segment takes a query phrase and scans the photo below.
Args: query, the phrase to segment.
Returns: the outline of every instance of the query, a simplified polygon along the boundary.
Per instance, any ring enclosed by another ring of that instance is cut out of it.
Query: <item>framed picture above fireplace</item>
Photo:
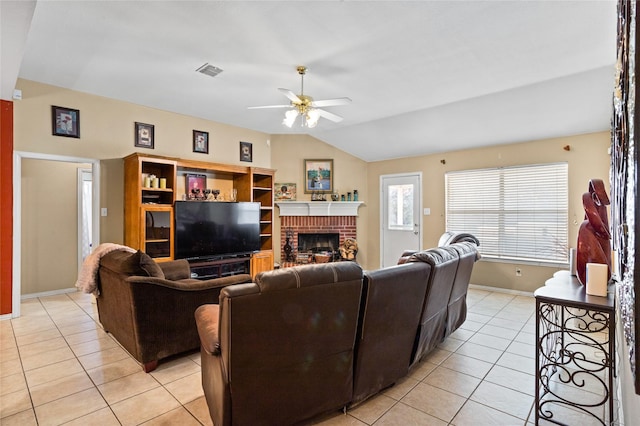
[[[334,172],[333,167],[333,159],[304,159],[304,193],[333,193],[333,176]]]

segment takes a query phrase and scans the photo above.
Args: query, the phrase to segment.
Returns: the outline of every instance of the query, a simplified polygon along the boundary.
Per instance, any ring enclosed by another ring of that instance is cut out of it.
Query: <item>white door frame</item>
[[[418,223],[419,227],[419,250],[422,250],[423,246],[423,219],[422,208],[423,204],[422,183],[422,174],[421,170],[416,172],[412,172],[381,175],[379,179],[380,209],[379,215],[380,219],[379,224],[380,240],[379,244],[380,248],[379,261],[379,267],[382,267],[384,252],[383,239],[384,241],[384,208],[386,201],[384,198],[383,182],[385,178],[412,177],[418,176],[419,186],[418,191],[419,195],[418,199],[419,207]]]
[[[22,210],[21,201],[22,159],[33,159],[77,163],[92,164],[92,222],[92,231],[95,241],[100,241],[100,218],[99,214],[100,198],[100,161],[95,159],[48,154],[20,151],[14,151],[13,176],[13,248],[12,277],[12,308],[11,317],[16,318],[20,316],[21,291],[21,228]]]

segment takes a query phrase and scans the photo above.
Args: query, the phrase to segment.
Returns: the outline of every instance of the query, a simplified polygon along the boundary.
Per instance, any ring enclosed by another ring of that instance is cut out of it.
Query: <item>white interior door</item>
[[[412,173],[397,175],[385,175],[381,177],[381,267],[396,265],[403,250],[420,250],[422,239],[422,218],[420,214],[422,201],[421,196],[421,173]]]

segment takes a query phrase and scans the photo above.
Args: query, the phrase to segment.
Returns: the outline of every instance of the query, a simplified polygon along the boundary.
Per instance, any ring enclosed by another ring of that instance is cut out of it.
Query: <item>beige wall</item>
[[[124,244],[124,163],[121,158],[101,160],[100,165],[100,178],[101,182],[100,197],[100,206],[108,208],[108,213],[106,217],[100,216],[100,226],[101,242],[111,242],[119,244]]]
[[[106,98],[25,80],[19,80],[16,88],[22,90],[23,100],[14,102],[14,150],[101,160],[101,207],[108,209],[108,217],[101,217],[101,231],[100,242],[123,243],[123,157],[136,151],[157,155],[248,166],[271,168],[271,149],[268,143],[269,135],[259,132]],[[80,110],[80,139],[54,136],[51,131],[51,105],[63,106]],[[134,143],[134,125],[136,121],[155,125],[155,149],[135,148]],[[194,153],[192,149],[192,130],[209,131],[209,154]],[[253,163],[239,162],[239,141],[251,142],[253,146]],[[31,234],[22,240],[28,246],[33,238]]]
[[[247,166],[249,163],[239,161],[239,141],[253,142],[253,167],[270,167],[271,157],[267,134],[197,118],[191,117],[111,99],[24,80],[19,80],[17,88],[22,90],[23,100],[14,102],[15,150],[102,159],[121,158],[135,151],[158,155]],[[51,105],[63,106],[80,110],[81,139],[53,136],[51,130]],[[155,150],[134,147],[134,122],[144,122],[155,126]],[[192,149],[192,130],[209,131],[209,154],[194,153]]]
[[[311,136],[303,135],[271,135],[272,157],[272,168],[276,169],[275,182],[282,183],[289,182],[297,184],[297,201],[307,201],[311,199],[311,194],[304,194],[304,159],[333,159],[334,165],[334,189],[342,195],[357,189],[359,193],[359,201],[365,202],[359,209],[359,215],[357,219],[358,239],[359,245],[367,240],[367,231],[370,212],[367,181],[366,175],[367,163]],[[280,239],[280,219],[275,219],[274,224],[274,253],[277,260],[279,260],[282,247]],[[370,254],[368,250],[361,249],[357,256],[358,262],[368,266]],[[275,216],[279,215],[279,210],[276,206]]]
[[[607,182],[608,189],[610,160],[607,150],[610,144],[609,132],[591,134],[460,151],[403,159],[375,162],[368,165],[368,210],[367,250],[370,254],[367,267],[374,268],[379,264],[379,197],[375,196],[381,175],[419,171],[423,173],[423,206],[431,209],[431,215],[423,217],[423,247],[427,248],[435,246],[445,229],[445,189],[444,178],[447,171],[557,162],[569,162],[569,239],[571,248],[576,246],[578,228],[584,217],[581,196],[587,189],[589,178],[599,178]],[[557,269],[530,265],[517,265],[522,271],[522,277],[515,276],[516,264],[480,261],[473,270],[472,283],[530,292],[542,285]],[[562,149],[567,145],[571,146],[569,151]]]
[[[77,172],[78,168],[90,168],[90,165],[43,160],[23,159],[21,184],[22,202],[22,216],[21,220],[22,244],[21,254],[22,258],[21,273],[22,279],[21,294],[38,293],[74,287],[78,269],[78,241]]]

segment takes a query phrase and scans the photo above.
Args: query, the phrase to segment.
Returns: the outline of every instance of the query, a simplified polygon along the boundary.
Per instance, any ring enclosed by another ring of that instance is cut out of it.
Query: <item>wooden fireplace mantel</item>
[[[287,201],[276,203],[280,210],[280,216],[358,216],[358,208],[365,203],[358,201],[342,201],[334,202],[312,201]]]

